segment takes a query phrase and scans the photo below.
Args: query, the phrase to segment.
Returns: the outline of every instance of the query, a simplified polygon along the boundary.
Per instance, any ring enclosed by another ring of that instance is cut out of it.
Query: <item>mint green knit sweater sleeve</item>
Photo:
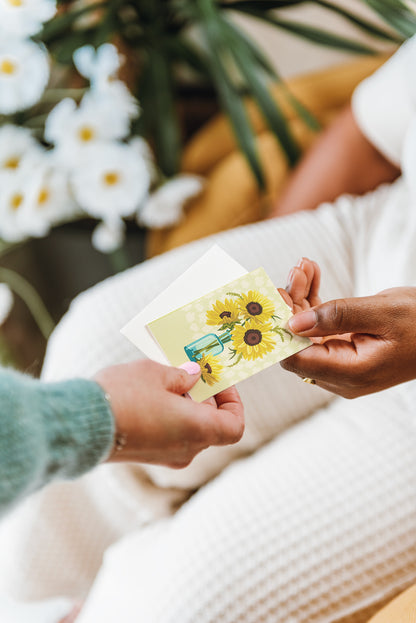
[[[100,386],[93,381],[78,379],[55,383],[45,383],[13,371],[0,369],[0,514],[18,500],[56,478],[73,478],[79,476],[93,467],[106,457],[110,451],[114,433],[114,421],[110,406]]]

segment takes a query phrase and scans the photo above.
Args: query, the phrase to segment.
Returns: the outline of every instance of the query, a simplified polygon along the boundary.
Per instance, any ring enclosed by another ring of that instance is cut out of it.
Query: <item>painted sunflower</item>
[[[259,324],[261,324],[270,320],[275,312],[275,307],[272,301],[257,291],[250,291],[246,294],[242,294],[238,304],[239,304],[240,312],[245,320],[251,320]]]
[[[221,326],[227,324],[235,323],[239,318],[239,307],[237,303],[230,299],[225,299],[224,303],[217,300],[213,305],[211,310],[207,311],[206,316],[206,323],[209,325]]]
[[[243,326],[238,325],[232,330],[233,343],[233,347],[237,355],[241,355],[244,359],[249,360],[262,359],[265,354],[273,351],[276,345],[275,339],[275,335],[272,331],[272,325],[268,323],[261,325],[254,321],[250,320]]]
[[[201,377],[204,382],[211,386],[220,381],[220,374],[223,370],[223,366],[219,363],[215,357],[208,355],[203,355],[198,361],[201,368]]]

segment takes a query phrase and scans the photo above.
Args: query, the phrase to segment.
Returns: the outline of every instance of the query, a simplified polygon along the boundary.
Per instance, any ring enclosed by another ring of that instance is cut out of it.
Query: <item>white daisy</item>
[[[15,171],[3,171],[0,175],[0,237],[7,242],[17,242],[33,236],[38,237],[46,235],[54,224],[70,219],[76,213],[75,204],[70,197],[67,176],[63,171],[55,167],[50,155],[41,155],[36,161],[22,162],[21,166]]]
[[[2,325],[5,321],[9,315],[13,305],[13,295],[9,287],[4,283],[0,283],[0,325]]]
[[[92,245],[99,251],[103,253],[110,253],[121,247],[125,238],[125,223],[120,219],[109,222],[104,221],[98,224],[94,230],[92,236]]]
[[[37,33],[41,28],[43,23],[52,18],[56,12],[56,4],[55,0],[0,0],[0,40],[7,36],[19,39],[29,37]]]
[[[78,108],[75,101],[69,98],[62,100],[50,113],[45,125],[45,139],[50,143],[55,145],[57,157],[61,162],[70,168],[78,163],[84,152],[97,143],[125,138],[129,132],[130,126],[128,117],[113,107],[111,101],[105,97],[94,97],[90,93],[88,97],[85,96]]]
[[[112,107],[121,114],[125,115],[130,121],[138,117],[140,113],[140,106],[138,101],[131,93],[124,82],[120,80],[112,80],[105,87],[98,89],[94,89],[90,92],[100,98],[105,97]]]
[[[203,180],[197,176],[185,174],[181,174],[164,184],[151,195],[139,212],[137,219],[140,224],[155,229],[167,227],[171,226],[178,222],[183,216],[183,210],[185,205],[188,200],[197,195],[203,190]]]
[[[49,79],[49,65],[47,52],[39,45],[30,40],[16,41],[4,40],[0,36],[0,114],[8,115],[30,107],[38,102],[41,97]]]
[[[97,97],[101,100],[104,96],[111,103],[111,107],[116,110],[125,115],[130,119],[136,118],[139,113],[139,105],[137,101],[130,92],[124,82],[115,79],[118,71],[124,59],[118,52],[116,47],[111,44],[103,44],[96,50],[90,45],[84,46],[75,51],[73,58],[79,73],[90,81],[91,87],[91,91],[85,98]]]
[[[52,155],[48,154],[41,159],[36,166],[30,170],[26,182],[23,202],[17,213],[17,222],[23,232],[29,236],[41,237],[49,233],[51,227],[61,222],[67,221],[76,214],[76,207],[70,195],[67,173],[58,167],[54,166]]]
[[[19,211],[24,203],[26,186],[25,182],[26,176],[20,170],[17,172],[4,172],[0,173],[0,238],[7,242],[17,242],[23,240],[26,236],[25,232],[18,216]]]
[[[151,183],[155,183],[158,178],[158,170],[153,153],[149,145],[146,140],[141,137],[134,137],[130,142],[130,144],[136,151],[139,157],[143,159],[146,165],[151,179]]]
[[[112,44],[106,43],[96,49],[91,45],[86,45],[76,50],[73,56],[74,63],[79,73],[84,77],[89,80],[93,88],[99,88],[106,84],[115,77],[122,63],[123,58],[118,52],[116,47]]]
[[[23,160],[34,159],[41,153],[41,149],[39,145],[32,135],[29,129],[9,124],[0,127],[0,171],[16,171],[21,165]]]
[[[93,145],[84,153],[84,158],[79,162],[79,166],[73,170],[71,177],[72,189],[75,199],[83,209],[92,216],[112,221],[117,217],[129,216],[135,212],[147,194],[150,183],[149,173],[143,159],[139,158],[131,145],[112,142]]]

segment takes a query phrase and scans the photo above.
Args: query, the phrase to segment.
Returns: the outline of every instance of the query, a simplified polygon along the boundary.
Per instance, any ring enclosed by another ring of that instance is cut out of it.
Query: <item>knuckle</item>
[[[361,393],[357,388],[353,388],[349,387],[350,388],[343,388],[339,393],[339,395],[345,399],[350,400],[352,400],[362,395],[362,391]]]
[[[318,315],[318,323],[328,325],[333,329],[334,333],[342,333],[345,325],[348,314],[348,305],[346,299],[337,299],[328,302],[316,310]]]
[[[280,362],[281,367],[285,370],[289,372],[298,373],[298,370],[296,354],[292,356],[287,358],[281,361]]]
[[[180,373],[180,379],[181,385],[185,387],[189,387],[190,382],[192,378],[196,378],[190,376],[189,373],[184,370],[181,370]]]
[[[230,432],[229,436],[228,434],[229,443],[233,443],[232,444],[236,443],[240,441],[243,435],[244,431],[244,427],[242,424],[241,426]]]

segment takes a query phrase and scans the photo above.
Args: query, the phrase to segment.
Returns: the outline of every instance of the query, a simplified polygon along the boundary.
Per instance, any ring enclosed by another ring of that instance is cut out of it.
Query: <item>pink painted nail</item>
[[[200,367],[198,363],[189,361],[179,366],[179,368],[185,370],[188,374],[192,375],[197,374],[200,372]]]

